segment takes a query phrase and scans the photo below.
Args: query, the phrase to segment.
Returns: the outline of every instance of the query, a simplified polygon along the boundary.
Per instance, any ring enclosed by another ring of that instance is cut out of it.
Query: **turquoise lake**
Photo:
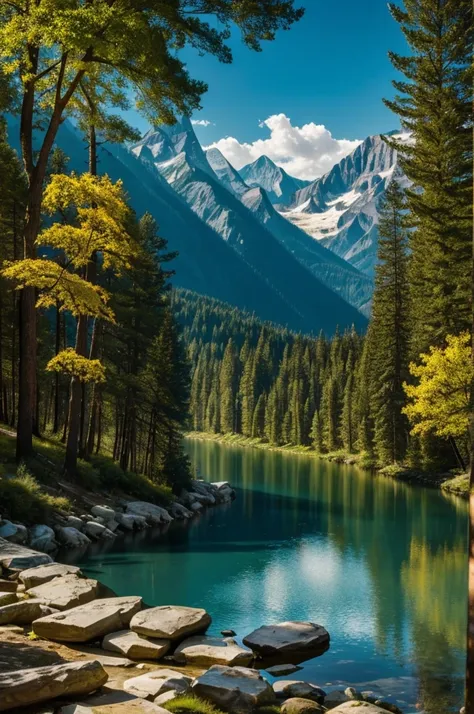
[[[307,456],[234,447],[205,441],[186,440],[186,448],[202,479],[231,481],[238,496],[232,504],[211,508],[189,523],[175,522],[164,532],[153,528],[91,549],[79,563],[87,574],[97,577],[121,595],[140,594],[150,605],[177,604],[205,607],[213,617],[210,634],[232,627],[240,638],[260,625],[290,620],[309,620],[325,626],[331,635],[331,647],[324,655],[304,663],[302,671],[290,677],[309,680],[327,689],[350,685],[383,693],[408,713],[440,714],[459,711],[462,699],[466,616],[466,555],[467,503],[455,497],[448,497],[435,490],[413,486]]]

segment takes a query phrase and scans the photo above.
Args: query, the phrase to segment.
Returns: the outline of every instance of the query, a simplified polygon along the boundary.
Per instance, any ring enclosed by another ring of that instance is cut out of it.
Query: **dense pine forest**
[[[390,7],[412,51],[410,56],[389,55],[395,69],[406,78],[394,82],[396,97],[386,102],[401,124],[403,141],[392,134],[385,139],[399,151],[399,164],[410,186],[402,189],[395,176],[386,195],[379,226],[379,249],[370,326],[365,336],[348,327],[332,335],[304,336],[260,321],[212,299],[180,291],[170,292],[174,258],[151,215],[135,216],[121,185],[100,174],[98,145],[136,138],[136,131],[114,112],[129,106],[125,86],[135,86],[152,121],[173,121],[172,107],[190,113],[205,87],[190,78],[179,61],[151,50],[145,62],[128,47],[121,58],[96,56],[88,48],[81,65],[73,62],[68,49],[50,65],[50,52],[30,45],[28,21],[49,48],[56,43],[44,18],[33,13],[23,28],[16,25],[18,9],[12,4],[2,10],[1,111],[20,115],[21,158],[8,145],[5,121],[0,129],[0,209],[2,274],[0,288],[0,421],[17,429],[17,460],[26,460],[33,452],[33,436],[47,435],[65,444],[65,473],[75,479],[78,462],[104,452],[123,469],[176,485],[186,482],[191,472],[180,441],[185,430],[241,434],[276,445],[306,446],[320,453],[339,451],[362,454],[366,464],[404,464],[426,469],[464,468],[469,458],[471,286],[471,229],[472,152],[471,79],[472,9],[467,1],[406,0],[405,8]],[[219,15],[221,22],[240,24],[247,44],[255,50],[280,27],[288,27],[302,14],[289,3],[256,3],[240,15],[229,4]],[[83,132],[89,165],[83,175],[70,172],[66,155],[54,146],[58,127],[66,116]],[[198,46],[228,62],[225,35],[198,23],[189,28]],[[133,44],[152,42],[154,22],[146,17],[132,30],[125,19],[103,32],[135,33]],[[171,35],[179,45],[185,19],[177,2],[169,19]],[[163,61],[170,73],[167,94],[155,90]],[[86,40],[71,32],[68,42],[79,45]]]

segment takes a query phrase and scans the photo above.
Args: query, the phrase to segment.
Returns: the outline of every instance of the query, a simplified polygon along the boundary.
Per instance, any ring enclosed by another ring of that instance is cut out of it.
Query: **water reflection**
[[[229,479],[238,489],[238,498],[232,505],[209,510],[190,524],[174,523],[165,533],[146,531],[111,544],[87,557],[87,567],[120,594],[142,593],[149,604],[173,603],[206,606],[213,616],[213,633],[231,626],[241,637],[260,624],[289,619],[309,619],[325,625],[331,633],[331,648],[325,655],[305,664],[303,675],[322,685],[343,682],[380,690],[411,711],[422,710],[429,714],[458,711],[462,690],[466,579],[465,544],[467,505],[458,499],[446,499],[442,494],[361,472],[357,469],[290,454],[226,447],[210,442],[189,441],[187,448],[202,477],[218,480]]]

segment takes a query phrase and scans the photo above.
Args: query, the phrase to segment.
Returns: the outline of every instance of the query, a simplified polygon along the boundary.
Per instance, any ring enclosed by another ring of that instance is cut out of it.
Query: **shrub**
[[[176,714],[221,714],[223,713],[211,704],[205,701],[200,699],[194,695],[182,695],[168,702],[164,705],[167,710]]]
[[[92,462],[98,473],[99,477],[99,487],[105,490],[110,491],[117,490],[136,497],[136,498],[154,503],[158,505],[165,505],[171,501],[171,489],[167,486],[155,483],[145,476],[122,470],[118,464],[107,458],[98,456],[100,457],[94,457]]]
[[[42,491],[40,486],[36,480],[22,464],[18,469],[16,477],[10,478],[0,478],[0,500],[2,511],[2,516],[6,516],[12,520],[27,524],[46,522],[54,509],[69,510],[71,506],[69,501],[65,498],[52,496]]]

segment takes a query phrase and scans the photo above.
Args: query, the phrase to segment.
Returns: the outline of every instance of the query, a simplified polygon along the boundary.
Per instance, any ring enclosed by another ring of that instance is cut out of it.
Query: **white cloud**
[[[234,137],[223,138],[205,148],[217,147],[237,170],[265,154],[278,165],[282,166],[289,174],[302,179],[314,179],[324,174],[335,164],[355,149],[362,142],[359,140],[335,139],[326,127],[312,122],[299,127],[291,125],[291,120],[285,114],[281,113],[270,116],[258,126],[267,127],[270,131],[270,138],[258,139],[250,143],[241,143]]]
[[[201,119],[197,120],[191,120],[192,125],[198,126],[207,127],[211,125],[215,125],[214,123],[208,120],[204,119]]]

